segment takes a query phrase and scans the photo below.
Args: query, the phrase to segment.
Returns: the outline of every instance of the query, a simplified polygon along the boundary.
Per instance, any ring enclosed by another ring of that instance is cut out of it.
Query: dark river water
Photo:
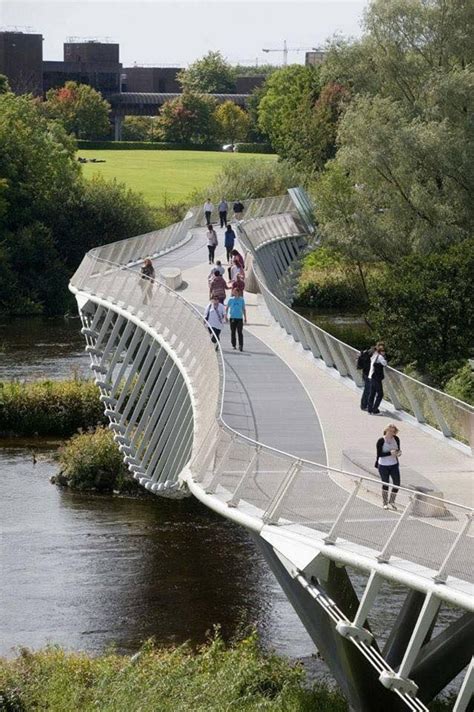
[[[257,627],[264,646],[291,658],[304,659],[312,676],[331,681],[323,662],[311,657],[315,652],[314,645],[246,532],[214,514],[192,499],[175,502],[151,496],[135,499],[72,493],[49,484],[49,477],[57,471],[52,446],[35,444],[36,465],[28,443],[0,442],[0,518],[2,535],[0,569],[0,655],[13,656],[18,646],[38,648],[51,641],[70,649],[99,653],[114,644],[119,652],[132,653],[149,637],[164,645],[185,642],[202,643],[216,624],[228,640],[247,627]],[[66,378],[74,372],[88,375],[78,319],[24,319],[0,323],[0,379]],[[371,624],[376,635],[388,633],[387,622],[397,614],[405,592],[393,586],[382,588]],[[450,609],[440,615],[441,626],[458,616]],[[363,579],[355,577],[354,584],[360,590]]]

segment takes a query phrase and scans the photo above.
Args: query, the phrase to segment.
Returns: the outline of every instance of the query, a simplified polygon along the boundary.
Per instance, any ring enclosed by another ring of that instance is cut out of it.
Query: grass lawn
[[[85,177],[100,174],[109,179],[115,178],[134,190],[142,193],[150,204],[157,206],[166,202],[186,202],[192,190],[204,188],[212,182],[215,175],[226,162],[233,161],[243,162],[256,158],[262,161],[276,160],[276,155],[194,151],[113,150],[82,150],[78,151],[81,157],[105,160],[105,163],[96,164],[88,163],[82,165]]]

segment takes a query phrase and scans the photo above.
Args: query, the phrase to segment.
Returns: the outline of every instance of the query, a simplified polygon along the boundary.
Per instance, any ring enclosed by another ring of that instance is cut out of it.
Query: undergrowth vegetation
[[[43,380],[34,382],[0,381],[0,434],[20,436],[48,436],[69,437],[79,429],[86,429],[97,424],[105,423],[102,404],[99,399],[99,391],[93,381],[73,378],[68,380],[60,381]]]
[[[0,660],[0,708],[8,712],[23,712],[42,709],[51,712],[135,712],[221,712],[225,710],[248,712],[271,710],[277,712],[346,712],[347,705],[339,694],[319,685],[311,689],[304,687],[304,673],[301,667],[293,665],[273,654],[262,654],[256,635],[252,635],[228,647],[218,635],[197,651],[186,645],[169,649],[159,649],[147,642],[138,655],[131,658],[110,653],[96,658],[52,647],[33,653],[24,649],[14,661]]]
[[[60,474],[53,480],[57,484],[64,485],[76,490],[117,491],[131,493],[137,491],[139,485],[131,477],[125,465],[121,454],[110,430],[100,426],[93,430],[75,435],[59,449],[58,458],[61,469]]]

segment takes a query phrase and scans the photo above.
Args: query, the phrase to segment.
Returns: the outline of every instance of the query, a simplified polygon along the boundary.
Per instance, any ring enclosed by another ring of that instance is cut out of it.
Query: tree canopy
[[[182,95],[164,103],[160,113],[159,124],[165,141],[175,142],[185,144],[193,143],[198,144],[211,144],[217,141],[218,129],[215,114],[217,103],[213,97],[186,91]]]
[[[46,100],[42,105],[44,112],[48,118],[59,120],[67,132],[73,134],[76,138],[87,139],[100,139],[108,136],[110,132],[109,112],[111,107],[108,102],[102,98],[101,94],[91,87],[85,84],[79,84],[69,80],[64,86],[58,89],[52,89],[47,92]]]
[[[183,70],[179,73],[178,78],[184,92],[204,93],[232,93],[235,89],[234,73],[231,65],[227,62],[219,51],[209,51],[206,55],[192,63],[188,68]]]
[[[223,140],[233,144],[237,141],[245,141],[249,130],[250,121],[247,113],[233,102],[229,100],[218,106],[215,114],[219,129],[219,134]]]

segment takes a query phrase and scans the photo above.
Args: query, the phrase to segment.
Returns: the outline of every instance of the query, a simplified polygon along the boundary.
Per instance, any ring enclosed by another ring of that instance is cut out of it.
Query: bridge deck
[[[278,448],[323,463],[323,444],[318,430],[322,427],[327,453],[327,464],[337,468],[344,464],[350,472],[352,468],[348,462],[343,462],[343,451],[357,449],[375,457],[375,444],[385,425],[399,419],[396,413],[383,413],[378,416],[370,416],[359,408],[360,394],[329,375],[314,359],[271,322],[259,296],[246,293],[249,323],[245,331],[247,347],[243,354],[229,351],[229,331],[225,327],[221,336],[227,363],[233,373],[237,371],[242,384],[246,391],[246,409],[258,415],[257,432],[261,441]],[[472,481],[472,458],[413,424],[406,422],[399,422],[403,453],[401,465],[402,483],[407,485],[426,484],[426,478],[448,499],[472,506],[474,491]],[[182,247],[155,261],[155,268],[162,266],[176,266],[182,268],[185,284],[183,295],[190,301],[203,307],[208,302],[207,279],[210,269],[207,258],[205,229],[194,229],[192,240]],[[218,229],[219,243],[215,256],[225,264],[223,232]],[[420,474],[417,481],[403,479],[403,464]],[[269,363],[274,371],[275,386],[268,388]],[[250,435],[252,426],[247,418],[242,432]],[[242,421],[229,419],[229,425],[237,428]],[[276,356],[260,358],[261,349]],[[262,407],[261,403],[269,394],[275,396]],[[251,340],[252,335],[260,340],[259,347]],[[308,407],[310,398],[313,408]]]

